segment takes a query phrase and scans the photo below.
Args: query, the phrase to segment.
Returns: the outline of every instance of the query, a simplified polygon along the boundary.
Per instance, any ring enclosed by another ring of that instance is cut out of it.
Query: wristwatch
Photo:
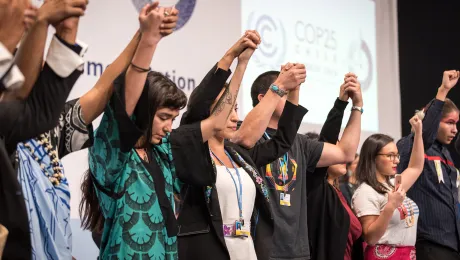
[[[356,110],[360,112],[361,112],[361,115],[364,111],[363,108],[358,106],[352,106],[351,111]]]
[[[281,97],[285,96],[287,93],[288,92],[279,88],[279,87],[274,84],[273,83],[270,87],[271,92],[272,91]]]

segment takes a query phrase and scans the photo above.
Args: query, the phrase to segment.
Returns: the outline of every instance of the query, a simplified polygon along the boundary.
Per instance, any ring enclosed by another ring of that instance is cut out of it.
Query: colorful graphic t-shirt
[[[313,173],[320,158],[323,147],[323,143],[311,140],[303,135],[297,134],[293,144],[287,155],[277,160],[260,170],[265,176],[267,184],[269,188],[271,204],[274,216],[275,223],[271,255],[270,259],[294,259],[298,260],[303,259],[310,259],[310,252],[308,236],[307,213],[307,175]],[[271,129],[267,129],[267,136],[263,139],[266,140],[277,132]]]

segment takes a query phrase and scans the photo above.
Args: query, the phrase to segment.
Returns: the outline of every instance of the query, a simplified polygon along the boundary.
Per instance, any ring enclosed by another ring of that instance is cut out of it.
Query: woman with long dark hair
[[[390,180],[397,172],[396,168],[399,163],[400,155],[392,137],[382,134],[375,134],[366,139],[362,146],[356,176],[360,185],[355,192],[352,201],[353,208],[362,225],[364,238],[368,245],[365,252],[365,259],[405,259],[410,260],[415,258],[415,244],[417,232],[417,224],[419,213],[418,207],[410,198],[406,197],[406,191],[410,189],[422,172],[424,156],[422,133],[422,121],[415,115],[410,121],[414,134],[414,145],[409,166],[402,174],[402,180],[396,184]]]

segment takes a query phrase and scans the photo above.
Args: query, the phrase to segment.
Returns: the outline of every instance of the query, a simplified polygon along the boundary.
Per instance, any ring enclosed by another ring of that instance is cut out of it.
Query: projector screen
[[[300,97],[300,103],[311,111],[303,119],[302,131],[319,131],[339,93],[339,89],[346,73],[351,72],[356,74],[361,84],[364,102],[364,113],[362,119],[362,130],[365,136],[380,131],[382,122],[379,117],[379,111],[385,107],[385,101],[379,95],[378,87],[383,87],[377,82],[381,72],[377,62],[377,29],[376,2],[369,0],[331,0],[325,1],[303,0],[286,0],[281,2],[254,0],[252,1],[241,1],[241,31],[255,29],[261,34],[262,42],[250,62],[243,81],[244,88],[249,88],[257,77],[264,72],[271,70],[280,70],[280,65],[290,62],[297,62],[305,64],[307,69],[307,81],[301,86]],[[245,94],[241,93],[241,113],[244,117],[252,108],[252,100],[246,89]],[[349,105],[344,118],[345,124],[349,116],[351,105]],[[399,84],[395,84],[391,87],[399,91]],[[399,106],[399,100],[393,100],[395,106]],[[384,55],[392,55],[386,49]],[[393,124],[399,124],[399,120]]]

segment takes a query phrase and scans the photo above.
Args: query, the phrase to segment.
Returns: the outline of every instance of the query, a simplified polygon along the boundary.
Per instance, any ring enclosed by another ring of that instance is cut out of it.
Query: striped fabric
[[[460,227],[460,217],[458,203],[457,169],[453,166],[452,159],[447,148],[437,141],[435,141],[431,148],[426,151],[424,169],[421,175],[414,185],[407,193],[410,198],[419,206],[420,214],[418,225],[417,240],[427,240],[453,249],[458,251],[459,247]],[[402,139],[398,143],[398,148],[401,154],[401,161],[398,167],[398,172],[401,173],[407,168],[413,143],[411,135]],[[440,163],[442,171],[439,178],[435,165],[437,161]]]

